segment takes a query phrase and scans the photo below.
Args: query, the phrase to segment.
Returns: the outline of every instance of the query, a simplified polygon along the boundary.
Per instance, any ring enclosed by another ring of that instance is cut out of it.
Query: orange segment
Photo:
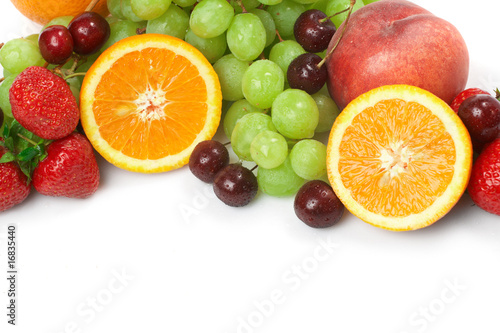
[[[334,190],[349,211],[361,219],[376,226],[393,230],[406,230],[422,228],[435,222],[452,208],[464,192],[469,178],[472,161],[472,149],[469,134],[461,121],[447,104],[429,92],[416,87],[404,85],[380,87],[358,97],[345,108],[336,120],[329,137],[327,163],[329,180]]]
[[[200,141],[212,138],[216,131],[220,120],[222,97],[218,78],[211,65],[199,51],[182,40],[167,35],[145,34],[127,38],[113,45],[100,56],[86,74],[82,87],[80,104],[83,128],[97,151],[112,164],[128,170],[142,172],[161,172],[177,168],[186,164],[195,145]]]

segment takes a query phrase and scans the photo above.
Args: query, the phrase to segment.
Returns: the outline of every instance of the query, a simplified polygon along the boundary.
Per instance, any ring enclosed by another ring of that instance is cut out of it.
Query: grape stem
[[[92,11],[96,5],[100,0],[92,0],[89,4],[85,10],[86,11]]]
[[[356,0],[351,0],[350,3],[347,16],[342,27],[342,30],[340,35],[338,39],[334,45],[322,60],[322,61],[318,63],[317,67],[320,68],[324,64],[326,60],[333,52],[339,44],[343,36],[347,26],[351,14],[353,10],[353,8],[356,2]]]
[[[280,35],[279,31],[277,29],[275,30],[276,32],[277,37],[278,35],[279,42],[283,42],[284,41]]]
[[[244,6],[242,0],[236,0],[236,2],[240,7],[242,9],[242,13],[246,13],[248,12]]]

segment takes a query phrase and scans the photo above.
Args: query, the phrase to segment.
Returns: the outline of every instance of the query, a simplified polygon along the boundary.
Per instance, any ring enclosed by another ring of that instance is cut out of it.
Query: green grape
[[[296,174],[305,179],[308,180],[318,179],[326,174],[326,161],[327,149],[325,145],[319,141],[312,139],[305,139],[296,143],[290,152],[290,159],[292,167]]]
[[[226,38],[225,34],[220,35],[213,38],[203,38],[198,36],[189,28],[185,36],[185,41],[198,49],[207,59],[210,63],[214,63],[224,55],[227,47]]]
[[[128,20],[135,22],[139,22],[143,21],[143,19],[137,16],[132,9],[131,2],[131,0],[121,0],[121,12],[123,17]]]
[[[269,59],[277,64],[282,70],[284,74],[286,81],[286,76],[290,63],[298,56],[306,52],[301,45],[297,42],[293,40],[285,40],[274,45],[271,50],[269,55]]]
[[[75,16],[59,16],[61,17],[57,17],[51,20],[45,25],[42,27],[41,31],[42,31],[49,26],[56,25],[62,25],[66,27],[68,27],[69,24],[74,17]]]
[[[313,136],[319,120],[319,113],[318,108],[313,98],[303,90],[297,89],[287,89],[277,96],[272,105],[272,119],[275,126],[282,135],[291,139],[299,139],[310,138]]]
[[[234,152],[241,160],[252,161],[250,149],[251,144],[256,135],[265,130],[276,131],[275,127],[270,116],[263,113],[254,112],[244,115],[236,124],[231,135],[231,144]]]
[[[77,72],[87,72],[100,55],[103,52],[99,51],[98,52],[87,57],[86,58],[84,62],[80,63],[78,67],[77,68]],[[77,76],[77,77],[81,84],[83,82],[84,76]]]
[[[310,5],[315,3],[319,0],[293,0],[294,2],[305,5]],[[362,0],[357,0],[360,1]]]
[[[110,15],[106,17],[105,16],[105,20],[109,23],[108,24],[112,25],[111,24],[121,20],[121,19],[118,18]]]
[[[131,0],[131,6],[132,10],[137,16],[143,20],[151,20],[156,18],[162,15],[167,10],[171,3],[171,0]]]
[[[271,169],[267,169],[259,167],[257,170],[257,177],[259,188],[265,193],[272,196],[281,197],[288,196],[296,194],[305,181],[305,180],[295,173],[291,165],[290,157],[288,156],[280,166]]]
[[[76,101],[79,106],[80,99],[80,95],[81,81],[76,77],[71,77],[73,78],[66,79],[66,80],[69,85],[71,91],[76,100]]]
[[[235,11],[235,13],[239,13],[238,14],[243,12],[243,7],[248,12],[252,12],[252,10],[256,8],[262,4],[257,0],[243,0],[237,1],[239,0],[230,0],[230,2],[233,7]]]
[[[125,17],[122,13],[121,4],[121,0],[107,0],[107,7],[112,17],[116,17],[120,19],[125,19]]]
[[[250,65],[250,61],[242,61],[238,59],[231,54],[227,54],[216,61],[213,67],[219,78],[223,99],[229,101],[235,101],[243,98],[242,85],[242,79],[245,72]]]
[[[247,114],[255,112],[261,113],[266,111],[256,107],[252,105],[245,99],[240,99],[242,100],[235,101],[229,108],[226,112],[223,121],[223,128],[227,138],[231,138],[233,130],[237,123],[241,118]]]
[[[147,26],[146,33],[156,33],[170,35],[184,40],[187,31],[189,27],[189,16],[184,10],[180,8],[176,5],[170,5],[166,12],[159,17],[153,20],[148,21]]]
[[[267,11],[270,13],[274,20],[276,25],[276,28],[283,39],[293,39],[293,30],[295,22],[300,15],[305,11],[305,6],[301,4],[295,2],[291,0],[284,0],[278,4],[267,7]]]
[[[337,13],[349,8],[350,4],[350,0],[337,0],[333,1],[329,1],[326,7],[325,12],[327,16],[331,16]],[[332,17],[331,20],[338,29],[341,24],[346,18],[348,13],[347,11],[343,13]],[[357,0],[353,7],[353,12],[360,8],[364,6],[363,1]]]
[[[197,0],[172,0],[173,2],[179,6],[184,9],[193,9],[188,7],[190,7],[197,3]]]
[[[130,20],[120,20],[122,21],[117,21],[111,24],[110,25],[110,35],[108,39],[101,49],[101,51],[106,49],[115,43],[120,40],[137,34],[137,29],[141,28],[141,23],[129,21]]]
[[[13,117],[12,112],[11,106],[9,100],[9,91],[11,86],[17,75],[9,75],[11,76],[6,76],[2,82],[0,84],[0,109],[2,109],[5,115],[9,117]]]
[[[6,77],[12,75],[9,71],[4,68],[2,70],[3,77]]]
[[[339,109],[335,102],[329,97],[319,92],[312,95],[318,107],[319,115],[319,119],[318,124],[315,131],[317,133],[321,133],[329,131],[332,127],[335,120],[340,113]]]
[[[245,61],[251,61],[256,59],[264,50],[266,43],[266,31],[262,22],[257,15],[250,13],[242,13],[234,16],[234,17],[227,31],[227,42],[230,50],[236,58]]]
[[[242,79],[242,89],[244,97],[254,106],[264,109],[270,108],[276,96],[283,92],[284,86],[284,73],[278,65],[269,60],[259,60],[254,62],[253,62],[245,72]]]
[[[189,24],[192,31],[198,36],[202,38],[214,38],[224,33],[230,25],[234,15],[234,8],[225,0],[202,0],[196,5],[191,13]]]
[[[323,12],[327,11],[326,10],[326,7],[329,1],[330,0],[319,0],[306,6],[307,9],[317,9]],[[359,1],[361,0],[357,0]]]
[[[266,47],[272,44],[276,37],[276,27],[274,21],[274,20],[271,15],[271,14],[266,11],[265,10],[256,8],[249,11],[249,12],[258,16],[263,24],[264,27],[266,31],[266,43],[265,45]]]
[[[284,0],[260,0],[258,1],[265,5],[275,5],[280,3]]]
[[[38,44],[39,34],[33,34],[29,35],[23,38],[31,42],[38,47]]]
[[[288,154],[288,144],[285,138],[280,134],[273,131],[266,130],[259,133],[253,140],[250,147],[251,157],[259,167],[270,169],[280,166],[285,160]]]
[[[39,50],[38,45],[28,39],[22,38],[17,38],[6,42],[0,50],[0,63],[2,67],[12,74],[18,74],[28,67],[33,66],[42,66],[45,62]]]

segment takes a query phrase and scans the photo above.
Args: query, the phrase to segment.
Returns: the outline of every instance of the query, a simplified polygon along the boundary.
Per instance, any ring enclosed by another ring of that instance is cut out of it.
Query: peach
[[[460,33],[451,23],[434,15],[422,7],[405,0],[381,0],[365,6],[352,13],[340,42],[326,61],[328,76],[327,86],[331,96],[341,110],[352,100],[361,94],[379,86],[393,84],[405,84],[417,86],[431,92],[450,104],[457,95],[464,89],[467,82],[469,70],[469,57],[467,47]],[[344,22],[337,30],[329,44],[328,53],[342,35]]]

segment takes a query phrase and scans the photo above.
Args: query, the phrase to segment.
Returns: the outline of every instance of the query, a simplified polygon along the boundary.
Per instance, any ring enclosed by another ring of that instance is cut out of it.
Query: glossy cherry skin
[[[294,25],[294,35],[298,43],[308,52],[316,53],[326,50],[331,39],[336,32],[336,28],[332,21],[328,19],[325,13],[316,9],[311,9],[302,13],[297,19]]]
[[[94,12],[84,12],[73,19],[68,26],[68,28],[74,40],[74,52],[80,55],[89,55],[97,52],[107,41],[110,35],[110,25],[102,16]]]
[[[217,173],[224,167],[229,164],[229,154],[227,148],[221,143],[215,140],[206,140],[198,143],[190,156],[189,163],[189,170],[199,179],[207,183],[212,183],[214,180]]]
[[[63,64],[70,58],[73,53],[74,42],[72,36],[67,28],[61,25],[53,25],[46,28],[40,33],[38,41],[40,51],[43,58],[50,64]]]
[[[329,184],[320,180],[313,180],[306,183],[301,187],[296,195],[294,202],[294,209],[296,214],[299,219],[309,226],[315,228],[324,228],[332,226],[338,222],[342,216],[344,211],[344,205],[338,198]]]
[[[313,94],[317,92],[325,85],[328,75],[326,65],[320,66],[319,65],[323,58],[313,53],[304,53],[295,58],[290,64],[287,71],[287,79],[291,88],[300,89],[305,91],[309,94]]]
[[[478,94],[465,99],[460,106],[458,110],[458,115],[468,130],[472,141],[478,144],[484,144],[495,140],[500,134],[500,102],[494,97],[488,94]]]
[[[223,168],[216,176],[213,185],[214,192],[219,199],[229,206],[238,207],[244,206],[250,203],[256,195],[258,191],[258,184],[256,176],[248,168],[244,167],[240,164],[234,163],[235,164],[230,164]]]

